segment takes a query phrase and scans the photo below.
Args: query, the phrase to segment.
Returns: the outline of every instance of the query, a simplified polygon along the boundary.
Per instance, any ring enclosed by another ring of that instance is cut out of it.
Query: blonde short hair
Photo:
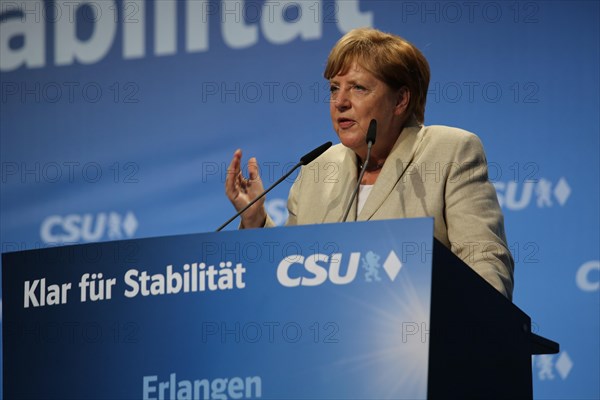
[[[330,52],[324,73],[324,77],[329,80],[341,73],[346,73],[351,64],[355,62],[393,89],[397,90],[406,86],[410,93],[410,100],[407,110],[407,116],[413,115],[417,122],[423,124],[424,118],[426,99],[430,77],[429,65],[423,54],[413,45],[399,36],[382,32],[371,28],[358,28],[350,31],[339,40]]]

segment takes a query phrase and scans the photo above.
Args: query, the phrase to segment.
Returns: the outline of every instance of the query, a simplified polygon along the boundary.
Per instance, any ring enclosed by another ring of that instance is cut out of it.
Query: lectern
[[[426,218],[291,227],[163,237],[49,248],[2,254],[4,399],[230,399],[253,398],[293,399],[454,398],[532,398],[531,354],[558,352],[558,344],[531,333],[530,318],[488,284],[433,237],[433,220]]]
[[[533,398],[532,383],[531,354],[558,354],[559,344],[532,333],[530,317],[496,291],[476,273],[438,241],[434,239],[431,316],[431,338],[429,360],[428,398],[471,398],[504,399]]]

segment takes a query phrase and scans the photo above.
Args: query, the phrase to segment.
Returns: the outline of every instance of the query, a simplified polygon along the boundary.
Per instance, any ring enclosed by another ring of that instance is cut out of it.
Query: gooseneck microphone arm
[[[370,157],[371,149],[373,144],[375,143],[377,127],[377,122],[374,118],[370,122],[366,137],[367,147],[367,154],[366,159],[363,164],[358,180],[357,184],[353,192],[349,203],[347,207],[343,217],[342,222],[346,222],[348,216],[351,208],[359,191],[362,179],[367,168]]]
[[[325,152],[328,148],[332,146],[332,142],[326,142],[300,158],[300,161],[288,172],[280,178],[268,188],[264,191],[258,196],[250,202],[243,208],[219,227],[216,232],[220,231],[228,225],[239,216],[242,214],[259,200],[293,173],[296,169],[300,167],[308,164]]]

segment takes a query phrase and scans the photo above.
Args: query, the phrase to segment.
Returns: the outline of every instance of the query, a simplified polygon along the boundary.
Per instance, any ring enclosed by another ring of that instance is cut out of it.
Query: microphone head
[[[373,118],[370,122],[367,133],[366,137],[366,141],[367,145],[370,141],[372,145],[375,144],[377,129],[377,121]]]
[[[316,148],[303,156],[300,160],[301,165],[306,165],[308,164],[318,157],[333,145],[331,141],[329,141]]]

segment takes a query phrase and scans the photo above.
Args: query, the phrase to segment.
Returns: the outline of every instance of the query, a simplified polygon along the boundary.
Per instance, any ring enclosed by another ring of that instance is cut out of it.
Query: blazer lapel
[[[421,133],[421,127],[415,124],[412,124],[404,128],[399,137],[385,163],[363,208],[357,218],[358,221],[365,221],[371,219],[377,210],[381,207],[385,200],[389,197],[397,183],[404,173],[414,157],[417,148],[422,138]]]
[[[323,166],[326,180],[322,186],[323,194],[323,198],[328,199],[328,204],[323,207],[324,212],[322,213],[321,223],[333,223],[340,222],[347,207],[358,178],[356,155],[352,150],[344,147],[344,150],[339,160],[331,164]],[[356,200],[352,205],[347,221],[356,221]],[[331,174],[333,168],[337,168],[336,173]]]

